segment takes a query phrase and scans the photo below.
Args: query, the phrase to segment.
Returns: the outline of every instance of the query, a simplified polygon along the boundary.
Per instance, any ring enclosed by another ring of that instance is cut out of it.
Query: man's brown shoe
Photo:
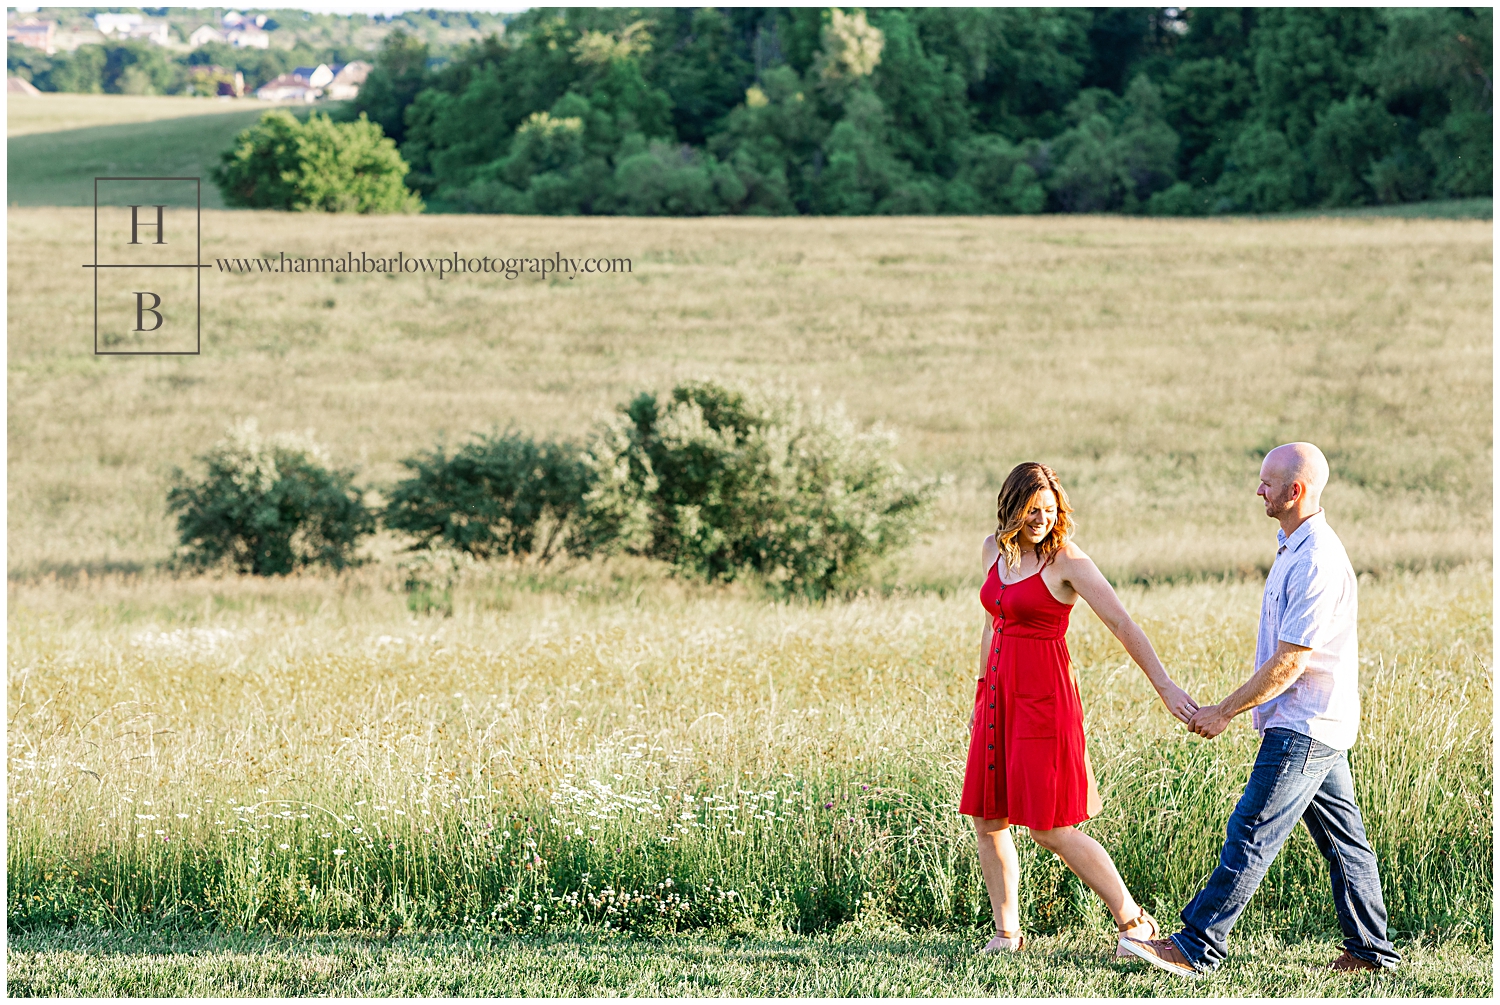
[[[1171,939],[1138,940],[1122,938],[1118,941],[1119,948],[1128,952],[1169,973],[1194,979],[1199,979],[1204,975],[1195,969],[1187,958]]]
[[[1330,966],[1331,971],[1342,972],[1377,971],[1384,969],[1379,965],[1358,957],[1346,950]]]

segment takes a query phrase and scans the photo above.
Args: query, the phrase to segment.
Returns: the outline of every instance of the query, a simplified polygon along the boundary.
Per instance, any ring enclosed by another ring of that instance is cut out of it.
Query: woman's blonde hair
[[[1051,468],[1037,462],[1023,462],[1011,470],[1002,486],[997,499],[997,527],[995,539],[1008,568],[1015,568],[1020,562],[1021,552],[1016,540],[1033,501],[1040,492],[1048,489],[1054,494],[1057,504],[1057,519],[1051,530],[1035,547],[1036,556],[1043,566],[1049,564],[1055,555],[1067,542],[1073,533],[1075,525],[1071,518],[1072,508],[1055,472]]]

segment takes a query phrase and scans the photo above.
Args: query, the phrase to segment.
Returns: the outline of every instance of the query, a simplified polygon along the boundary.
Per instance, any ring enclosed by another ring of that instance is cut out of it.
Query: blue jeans
[[[1351,954],[1385,968],[1395,967],[1401,959],[1387,938],[1387,920],[1375,855],[1367,840],[1345,753],[1287,728],[1267,729],[1246,789],[1230,817],[1220,861],[1203,890],[1180,912],[1184,928],[1171,938],[1199,972],[1213,971],[1226,957],[1228,935],[1285,841],[1301,818],[1327,861],[1338,919],[1345,938],[1343,946]]]

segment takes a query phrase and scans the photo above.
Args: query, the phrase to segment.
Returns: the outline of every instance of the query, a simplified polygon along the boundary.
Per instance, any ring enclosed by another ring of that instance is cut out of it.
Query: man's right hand
[[[1195,733],[1208,739],[1215,738],[1223,732],[1232,720],[1233,716],[1226,713],[1222,704],[1205,706],[1195,712],[1188,724],[1190,730]]]

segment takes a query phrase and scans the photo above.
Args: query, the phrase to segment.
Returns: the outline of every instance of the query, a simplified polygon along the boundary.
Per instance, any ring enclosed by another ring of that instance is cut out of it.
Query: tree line
[[[291,48],[237,48],[223,42],[208,42],[187,53],[174,53],[150,42],[140,40],[85,45],[48,55],[13,42],[8,45],[8,73],[26,79],[43,92],[214,96],[223,71],[242,73],[248,93],[298,66],[343,62],[371,56],[350,47],[321,47],[300,43]]]
[[[355,106],[398,142],[411,185],[434,211],[639,215],[1116,212],[1175,214],[1273,211],[1490,195],[1492,155],[1492,11],[1488,8],[1338,9],[1172,8],[838,9],[533,9],[437,66],[421,41],[397,31],[388,36]]]

